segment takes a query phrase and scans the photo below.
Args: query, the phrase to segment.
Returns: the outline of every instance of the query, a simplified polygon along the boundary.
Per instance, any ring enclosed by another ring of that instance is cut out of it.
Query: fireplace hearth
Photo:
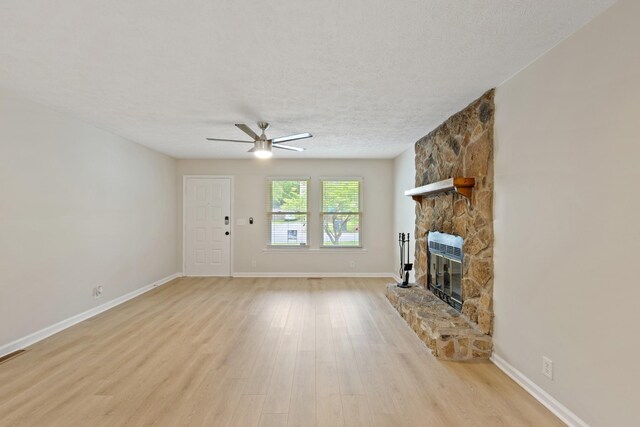
[[[463,262],[463,238],[458,236],[439,232],[429,232],[427,238],[427,260],[428,264],[427,279],[427,288],[445,302],[457,310],[462,312],[463,300],[462,284]]]

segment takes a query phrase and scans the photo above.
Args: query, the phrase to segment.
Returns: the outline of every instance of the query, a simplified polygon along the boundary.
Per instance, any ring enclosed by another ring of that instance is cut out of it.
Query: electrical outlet
[[[355,264],[356,265],[354,260],[351,260],[349,264],[350,268],[355,268]]]
[[[544,375],[550,379],[553,379],[553,361],[544,355],[542,358],[542,371],[543,375]]]
[[[96,299],[100,298],[103,292],[103,287],[100,285],[99,285],[93,289],[93,295],[94,299]]]
[[[256,268],[257,267],[257,263],[256,260],[252,260],[251,263],[252,268]]]

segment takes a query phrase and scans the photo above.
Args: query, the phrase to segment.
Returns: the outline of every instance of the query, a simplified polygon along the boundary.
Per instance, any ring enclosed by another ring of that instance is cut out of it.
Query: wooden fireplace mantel
[[[475,178],[459,177],[455,177],[408,190],[404,192],[405,196],[409,196],[417,201],[421,201],[423,197],[425,197],[436,194],[450,191],[454,191],[464,196],[470,200],[475,182]]]

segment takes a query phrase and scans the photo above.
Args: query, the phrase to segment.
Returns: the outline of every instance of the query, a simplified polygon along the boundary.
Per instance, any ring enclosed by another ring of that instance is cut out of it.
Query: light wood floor
[[[268,426],[321,425],[326,426],[549,426],[563,424],[489,362],[466,364],[436,361],[388,303],[383,293],[385,279],[202,279],[184,277],[71,328],[33,346],[29,351],[0,365],[0,425],[49,426],[117,426],[121,425]]]

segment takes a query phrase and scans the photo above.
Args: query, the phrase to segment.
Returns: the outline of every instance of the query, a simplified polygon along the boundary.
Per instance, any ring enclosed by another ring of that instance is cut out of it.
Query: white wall
[[[640,181],[640,57],[638,45],[640,38],[640,1],[623,0],[496,90],[495,185],[495,352],[592,426],[637,426],[640,419],[640,393],[637,388],[639,380],[640,282],[637,268],[640,245],[640,199],[636,193],[636,183]],[[544,354],[554,361],[554,381],[541,375],[541,359]]]
[[[415,187],[415,149],[413,145],[400,155],[394,159],[394,188],[393,192],[394,226],[392,240],[395,250],[394,267],[397,275],[400,267],[399,261],[400,257],[397,234],[402,232],[411,234],[410,253],[409,262],[414,262],[415,244],[415,210],[416,204],[413,199],[404,195],[404,191]],[[415,281],[415,269],[410,272],[410,281]]]
[[[0,90],[0,348],[8,343],[142,287],[176,272],[176,164],[175,160],[73,119]],[[102,298],[94,301],[91,289],[99,283],[105,288]]]
[[[393,160],[285,160],[274,158],[264,161],[258,159],[236,160],[178,160],[178,184],[182,187],[183,175],[234,175],[234,220],[255,218],[255,225],[235,226],[233,231],[234,257],[232,272],[241,274],[276,273],[299,273],[390,274],[394,269],[395,253],[390,245],[390,236],[393,232],[393,208],[391,203],[393,187]],[[281,249],[266,250],[266,224],[265,179],[270,176],[311,176],[309,233],[310,239],[310,248],[285,250]],[[362,237],[364,250],[350,249],[318,249],[320,237],[319,214],[319,177],[360,176],[364,178],[363,189],[363,202]],[[178,215],[179,241],[179,262],[182,266],[182,201],[180,192]],[[355,268],[350,268],[350,261],[355,261]],[[251,266],[255,259],[256,267]]]

